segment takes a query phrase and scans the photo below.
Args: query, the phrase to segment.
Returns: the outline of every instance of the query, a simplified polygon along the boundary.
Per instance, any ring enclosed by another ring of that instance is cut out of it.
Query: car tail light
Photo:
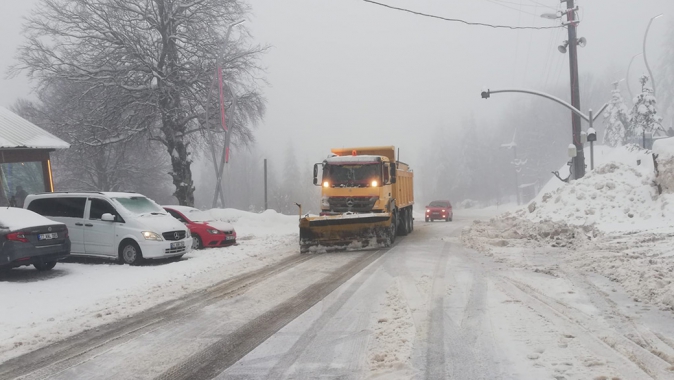
[[[6,235],[7,240],[28,243],[28,240],[24,233],[16,232],[15,233],[11,233]]]

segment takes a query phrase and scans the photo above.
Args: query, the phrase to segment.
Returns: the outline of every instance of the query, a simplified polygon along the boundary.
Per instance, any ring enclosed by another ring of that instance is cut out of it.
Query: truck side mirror
[[[313,183],[314,185],[318,185],[318,164],[314,164],[313,173]]]
[[[390,166],[390,170],[391,184],[395,184],[396,183],[396,179],[397,169],[395,164],[394,164]]]
[[[386,184],[390,183],[390,172],[389,167],[391,167],[387,164],[385,164],[383,172],[384,177],[383,179],[383,183]]]

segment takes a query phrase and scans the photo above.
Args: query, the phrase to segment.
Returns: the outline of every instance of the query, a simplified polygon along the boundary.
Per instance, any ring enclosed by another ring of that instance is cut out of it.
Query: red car
[[[444,220],[448,222],[453,220],[453,213],[452,206],[450,202],[445,200],[435,201],[431,202],[427,207],[426,205],[425,220],[427,222],[437,220]]]
[[[184,206],[162,206],[168,213],[186,225],[189,229],[193,239],[192,250],[201,249],[205,247],[222,247],[232,245],[236,243],[236,232],[231,224],[219,221],[212,220],[209,214],[195,208]]]

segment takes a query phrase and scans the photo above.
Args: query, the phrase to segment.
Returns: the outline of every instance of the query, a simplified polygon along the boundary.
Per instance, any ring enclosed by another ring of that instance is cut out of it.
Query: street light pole
[[[214,209],[217,205],[217,200],[219,196],[223,207],[225,206],[224,191],[220,184],[220,178],[221,169],[218,163],[215,144],[216,139],[212,129],[209,128],[211,143],[210,141],[211,154],[214,167],[214,171],[217,182],[216,183],[216,188],[212,205]],[[209,89],[206,110],[206,120],[209,121],[210,97],[212,90],[222,72],[220,55],[217,56],[216,63],[216,72],[214,76],[213,83]],[[223,52],[225,52],[228,44],[231,31],[234,27],[245,22],[243,19],[229,25],[226,32],[223,45]],[[224,146],[223,150],[227,148]]]
[[[656,96],[656,87],[655,80],[653,76],[652,72],[648,63],[646,52],[646,45],[648,33],[652,23],[654,20],[664,15],[660,14],[651,18],[645,32],[643,44],[643,55],[644,61],[652,83],[653,91],[653,96]]]
[[[578,22],[575,18],[575,5],[574,0],[566,0],[567,5],[568,45],[570,69],[571,99],[571,105],[578,110],[581,110],[580,101],[577,48],[578,43],[576,27]],[[582,178],[585,174],[585,161],[583,147],[580,136],[581,132],[581,117],[575,113],[572,113],[572,127],[573,143],[576,147],[577,151],[577,156],[573,159],[574,171],[574,179]]]
[[[628,92],[630,95],[630,101],[633,101],[634,98],[631,89],[629,82],[629,75],[631,66],[633,62],[636,57],[642,54],[643,53],[638,53],[640,54],[637,54],[632,57],[628,66],[625,80],[627,85]]]

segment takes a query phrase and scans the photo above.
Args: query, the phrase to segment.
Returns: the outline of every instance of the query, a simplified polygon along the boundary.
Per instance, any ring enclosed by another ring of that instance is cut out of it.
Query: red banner
[[[223,84],[222,71],[222,67],[217,67],[219,82],[220,105],[221,115],[221,123],[223,128],[225,132],[227,132],[227,128],[225,118],[225,114],[224,93]]]

